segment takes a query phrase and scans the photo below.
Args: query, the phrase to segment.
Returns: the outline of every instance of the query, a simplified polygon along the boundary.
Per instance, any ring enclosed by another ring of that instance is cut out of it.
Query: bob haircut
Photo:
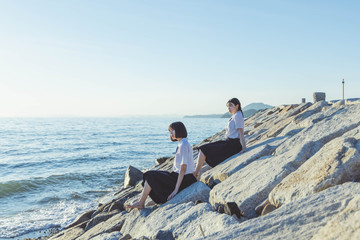
[[[175,138],[186,138],[187,136],[187,131],[185,125],[181,122],[174,122],[169,125],[169,130],[172,129],[175,131]]]

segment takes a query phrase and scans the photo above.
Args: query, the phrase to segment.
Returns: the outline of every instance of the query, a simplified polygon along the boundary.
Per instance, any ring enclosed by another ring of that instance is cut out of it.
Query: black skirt
[[[166,202],[169,195],[174,191],[177,181],[178,177],[178,173],[174,172],[160,171],[152,170],[145,173],[144,172],[142,185],[144,186],[146,180],[150,186],[152,190],[151,190],[149,195],[154,202],[159,204]],[[179,192],[197,181],[193,174],[185,174],[179,189]]]
[[[239,139],[238,138],[234,139],[229,138],[227,139],[214,142],[202,145],[203,146],[198,147],[203,153],[206,157],[206,161],[209,166],[214,167],[225,160],[226,159],[241,151],[242,147]]]

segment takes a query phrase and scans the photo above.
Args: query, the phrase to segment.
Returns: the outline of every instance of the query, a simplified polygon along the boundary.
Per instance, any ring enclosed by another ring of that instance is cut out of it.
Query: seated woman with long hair
[[[197,179],[199,177],[199,173],[203,164],[204,164],[205,160],[209,166],[214,167],[221,163],[221,162],[237,153],[246,151],[246,145],[244,135],[244,118],[240,102],[237,98],[233,98],[228,101],[226,105],[229,111],[232,115],[227,124],[226,125],[226,139],[202,145],[198,148],[199,150],[198,161],[194,175]]]

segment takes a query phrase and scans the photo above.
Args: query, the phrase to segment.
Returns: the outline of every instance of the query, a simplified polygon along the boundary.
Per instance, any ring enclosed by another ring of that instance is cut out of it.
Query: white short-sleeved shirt
[[[179,173],[181,168],[181,165],[187,165],[186,171],[185,174],[189,174],[195,172],[195,169],[193,156],[193,152],[192,148],[187,139],[188,138],[183,138],[179,143],[178,145],[173,166],[173,171],[177,173]]]
[[[244,118],[241,112],[242,111],[238,111],[234,114],[233,114],[226,125],[225,130],[226,128],[226,137],[229,138],[240,138],[238,129],[241,128],[243,129],[244,127]]]

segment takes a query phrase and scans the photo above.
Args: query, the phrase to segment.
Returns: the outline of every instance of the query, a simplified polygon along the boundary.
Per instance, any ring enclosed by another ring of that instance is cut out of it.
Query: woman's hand
[[[178,192],[179,191],[175,189],[168,197],[167,201],[168,199],[168,201],[172,199]]]

